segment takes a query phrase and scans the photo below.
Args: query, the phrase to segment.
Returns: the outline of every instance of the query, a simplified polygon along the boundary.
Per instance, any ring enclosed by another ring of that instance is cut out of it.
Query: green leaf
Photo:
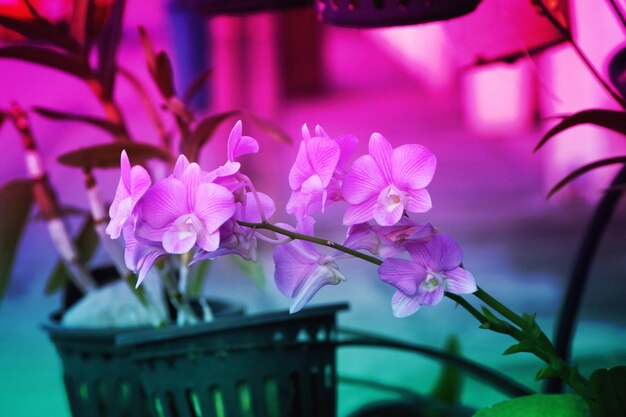
[[[261,118],[255,115],[248,114],[248,116],[255,125],[267,135],[272,138],[280,142],[288,144],[292,143],[291,137],[278,126],[274,123],[266,119]]]
[[[20,45],[16,46],[8,46],[0,48],[0,58],[16,59],[44,66],[64,72],[78,77],[84,79],[90,78],[92,74],[90,69],[86,63],[81,59],[74,55],[70,56],[50,49],[26,45]]]
[[[136,274],[132,272],[128,272],[124,277],[124,279],[128,285],[129,288],[134,294],[141,303],[142,305],[147,306],[148,304],[148,300],[145,293],[145,287],[141,286],[137,287],[138,278]]]
[[[170,163],[173,159],[172,155],[165,149],[151,145],[142,143],[118,143],[98,145],[80,149],[61,155],[58,159],[59,162],[67,166],[83,168],[118,168],[120,163],[120,153],[125,149],[130,159],[133,164],[139,164],[151,159],[159,159]]]
[[[4,185],[0,190],[0,302],[8,288],[16,252],[31,209],[33,204],[33,195],[31,182],[23,180],[14,180]]]
[[[570,394],[560,394],[556,395],[548,394],[536,394],[531,396],[521,397],[502,402],[491,407],[479,411],[472,417],[575,417],[590,417],[589,407],[582,397]]]
[[[505,323],[503,321],[496,316],[487,308],[483,306],[482,305],[481,310],[483,314],[487,319],[488,321],[497,324]]]
[[[80,51],[80,46],[76,40],[68,33],[57,26],[44,19],[38,18],[26,20],[18,19],[4,15],[0,15],[0,25],[25,37],[31,40],[47,42],[48,43],[71,52],[76,52]]]
[[[589,400],[592,417],[622,417],[626,416],[626,366],[618,366],[608,369],[598,369],[591,375],[588,386],[589,390]]]
[[[208,141],[220,125],[222,123],[231,117],[240,114],[240,112],[235,110],[236,111],[229,111],[208,116],[199,121],[195,128],[184,140],[182,144],[182,153],[191,161],[197,160],[200,150]]]
[[[154,80],[156,83],[159,90],[164,98],[169,98],[175,95],[175,89],[173,75],[173,71],[169,57],[163,50],[162,52],[157,53],[155,63],[155,71],[153,75]]]
[[[99,242],[98,237],[95,231],[93,219],[88,216],[74,242],[78,252],[79,262],[84,265],[90,261],[94,254]],[[70,274],[62,261],[58,261],[48,279],[45,289],[45,294],[50,295],[64,288],[70,281]]]
[[[255,262],[247,261],[243,259],[238,256],[232,256],[231,258],[234,262],[246,275],[255,285],[261,289],[265,287],[266,280],[264,271],[262,267],[259,263]]]
[[[454,405],[460,404],[463,382],[462,375],[458,367],[446,362],[436,386],[431,394],[431,396],[447,404]],[[461,352],[460,343],[458,337],[454,336],[451,336],[446,339],[445,351],[453,355],[460,356]]]
[[[554,378],[558,376],[557,374],[551,365],[546,365],[537,372],[535,376],[535,380],[537,381],[550,378]]]
[[[190,84],[185,91],[182,96],[182,101],[188,106],[194,96],[199,90],[206,81],[211,77],[213,73],[213,68],[206,70],[199,74]]]
[[[55,120],[61,120],[74,121],[88,124],[106,131],[112,135],[117,136],[124,133],[122,128],[120,126],[102,118],[92,116],[77,114],[36,106],[33,109],[36,113],[44,117]]]
[[[532,341],[528,340],[523,340],[518,343],[511,346],[504,351],[503,355],[507,355],[512,354],[524,352],[530,353],[534,353],[536,350],[536,346]]]
[[[139,26],[138,30],[140,41],[142,45],[144,52],[146,56],[146,62],[148,69],[149,73],[154,77],[156,70],[156,54],[153,46],[149,36],[146,30],[143,26]]]
[[[626,135],[626,112],[601,109],[590,109],[572,115],[567,117],[548,131],[543,137],[533,151],[539,150],[546,142],[559,133],[572,127],[583,124],[591,124],[609,129],[622,134]]]
[[[570,183],[577,178],[588,172],[598,168],[610,165],[617,164],[626,164],[626,156],[622,157],[616,157],[599,160],[589,164],[583,166],[575,170],[560,181],[548,192],[547,198],[549,198],[557,192],[566,185]]]

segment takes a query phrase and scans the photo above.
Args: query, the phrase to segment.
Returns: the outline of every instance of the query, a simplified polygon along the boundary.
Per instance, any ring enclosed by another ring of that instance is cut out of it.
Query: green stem
[[[514,324],[522,329],[526,328],[526,323],[521,317],[505,306],[485,291],[478,287],[478,289],[473,295],[479,299],[492,308],[508,320]]]
[[[335,242],[291,231],[266,222],[258,223],[254,223],[242,221],[238,221],[239,225],[255,229],[260,229],[269,230],[294,239],[307,241],[332,248],[379,266],[384,262],[376,257],[370,256]]]

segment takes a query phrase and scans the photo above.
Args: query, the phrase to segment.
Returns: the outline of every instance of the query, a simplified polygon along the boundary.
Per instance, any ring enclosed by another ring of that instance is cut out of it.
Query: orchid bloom
[[[368,223],[362,223],[354,225],[349,228],[347,238],[344,245],[356,250],[366,250],[384,259],[401,254],[406,250],[405,245],[412,243],[425,243],[431,240],[435,233],[434,227],[430,224],[421,225],[406,217],[402,217],[400,221],[392,226],[385,226],[371,225]]]
[[[151,183],[151,179],[149,174],[144,167],[138,165],[131,168],[130,162],[125,149],[121,154],[120,161],[121,173],[115,196],[109,210],[109,215],[111,219],[105,231],[113,240],[119,237],[125,224],[132,216],[133,211],[138,202],[150,187]]]
[[[211,251],[217,249],[220,242],[219,227],[235,213],[235,207],[233,194],[223,186],[205,181],[206,175],[195,162],[190,164],[182,155],[177,162],[175,171],[173,175],[158,182],[145,194],[141,202],[142,228],[137,230],[138,235],[154,241],[162,241],[163,248],[167,253],[182,254],[188,252],[197,244],[202,250]]]
[[[287,212],[293,215],[299,220],[318,211],[323,211],[328,202],[340,201],[341,197],[341,181],[345,171],[346,162],[355,148],[357,141],[353,135],[346,135],[331,139],[319,124],[315,129],[315,137],[311,135],[305,123],[302,128],[302,141],[295,161],[289,174],[289,183],[292,190],[292,194],[287,204]]]
[[[467,294],[475,292],[477,288],[473,275],[468,271],[460,267],[463,255],[460,246],[448,235],[436,234],[429,243],[410,243],[406,247],[412,259],[389,258],[385,260],[378,271],[381,280],[390,284],[397,289],[392,298],[392,304],[393,312],[396,317],[406,317],[417,311],[421,305],[431,306],[440,302],[444,295],[445,291],[456,294]]]
[[[162,256],[167,254],[160,241],[154,241],[137,236],[135,226],[127,223],[123,229],[123,234],[125,242],[125,264],[131,270],[137,273],[137,280],[136,287],[138,288],[145,278],[147,274],[157,260]]]
[[[325,255],[317,251],[314,243],[300,240],[295,240],[289,243],[277,246],[274,251],[273,256],[275,264],[275,282],[277,287],[282,294],[293,299],[290,309],[291,313],[297,312],[308,303],[311,298],[325,285],[335,285],[345,280],[345,278],[336,265],[334,256]],[[314,220],[310,217],[306,217],[297,224],[296,232],[313,236]],[[289,225],[279,225],[285,229],[294,230]]]
[[[220,245],[218,249],[211,252],[199,251],[194,258],[194,262],[206,259],[214,259],[220,256],[231,254],[236,254],[246,260],[252,261],[256,261],[256,246],[257,248],[256,230],[252,228],[240,226],[236,221],[244,221],[256,223],[261,222],[260,212],[256,200],[249,191],[246,197],[247,205],[236,202],[236,210],[234,216],[223,224],[220,229]],[[261,203],[263,212],[269,217],[273,215],[276,209],[273,201],[270,197],[263,193],[257,193]]]
[[[378,133],[373,133],[369,142],[369,154],[362,156],[355,160],[343,181],[342,192],[344,198],[350,205],[345,214],[343,221],[346,226],[366,222],[373,219],[381,226],[390,226],[397,223],[405,212],[423,213],[429,210],[432,205],[429,193],[424,189],[432,180],[436,166],[436,158],[427,148],[416,144],[401,145],[394,150],[387,139]]]

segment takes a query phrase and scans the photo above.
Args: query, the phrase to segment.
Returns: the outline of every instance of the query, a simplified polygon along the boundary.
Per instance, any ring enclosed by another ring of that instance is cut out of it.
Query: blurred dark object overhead
[[[570,27],[568,0],[484,0],[474,13],[459,19],[446,23],[444,26],[454,48],[454,55],[460,65],[482,65],[495,62],[513,62],[520,58],[539,53],[564,41],[564,37],[541,12],[536,2],[541,1],[559,23],[566,27]]]
[[[265,11],[277,10],[309,5],[312,5],[312,0],[182,0],[191,8],[203,14],[210,15],[239,15]]]
[[[451,19],[472,12],[482,0],[316,0],[316,8],[323,21],[340,26],[351,27],[369,28],[410,25]]]

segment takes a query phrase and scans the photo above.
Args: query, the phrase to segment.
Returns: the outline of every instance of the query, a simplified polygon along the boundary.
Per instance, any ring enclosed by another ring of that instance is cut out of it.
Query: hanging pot
[[[461,16],[471,12],[476,9],[481,0],[316,0],[316,8],[323,21],[339,26],[367,28],[397,26],[418,24],[436,21],[446,20]]]

